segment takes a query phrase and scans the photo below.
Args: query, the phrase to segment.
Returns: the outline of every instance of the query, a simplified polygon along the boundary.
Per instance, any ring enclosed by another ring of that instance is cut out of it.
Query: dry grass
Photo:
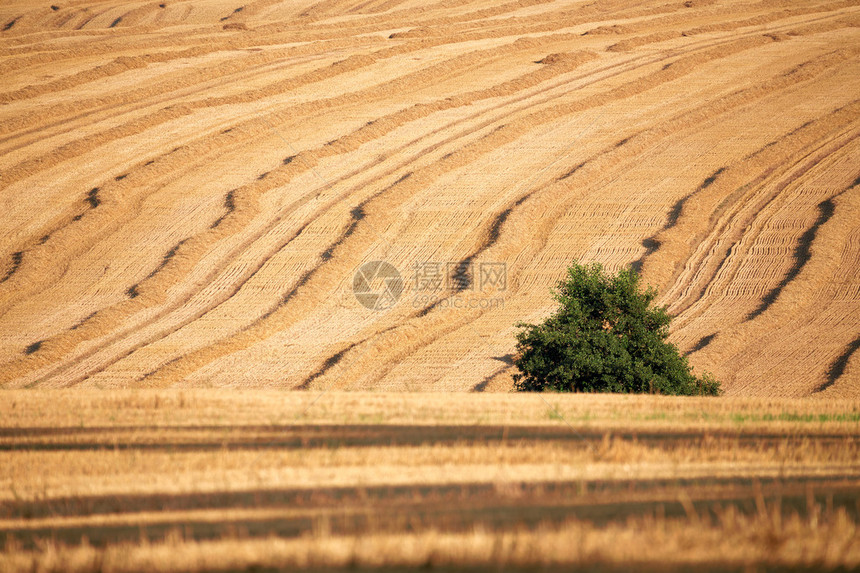
[[[670,571],[691,566],[703,571],[803,567],[820,571],[860,565],[857,523],[841,512],[805,519],[768,514],[744,516],[729,512],[708,523],[695,517],[684,519],[651,518],[631,520],[627,524],[601,527],[574,521],[555,527],[544,526],[532,531],[491,532],[480,529],[458,535],[433,530],[416,534],[375,534],[371,532],[357,536],[327,536],[324,523],[300,540],[267,539],[255,540],[230,538],[209,542],[188,541],[178,532],[163,543],[115,546],[103,550],[87,546],[68,548],[47,542],[39,552],[23,551],[12,546],[0,555],[0,571],[80,572],[255,570],[274,568],[302,570],[333,569],[354,570],[397,567],[406,569],[463,570],[497,568],[524,570],[584,567],[597,571],[612,571],[626,569]]]
[[[778,431],[804,430],[812,432],[856,428],[860,421],[860,401],[851,399],[811,400],[783,398],[680,398],[654,396],[538,394],[472,394],[422,393],[346,392],[327,391],[298,393],[267,390],[117,390],[105,391],[76,389],[72,390],[4,391],[0,403],[0,420],[5,427],[26,426],[85,428],[136,426],[142,427],[213,425],[256,426],[291,424],[361,424],[558,425],[561,419],[577,428],[642,428],[755,430],[763,427]]]
[[[441,570],[583,566],[609,571],[627,568],[710,568],[855,566],[860,558],[857,536],[860,428],[854,403],[781,399],[682,399],[642,396],[331,393],[323,394],[212,390],[68,391],[6,391],[0,409],[0,541],[0,571],[87,571],[377,568],[432,566]]]

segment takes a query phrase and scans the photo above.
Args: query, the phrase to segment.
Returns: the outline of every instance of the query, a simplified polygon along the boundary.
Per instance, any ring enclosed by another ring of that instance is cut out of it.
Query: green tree
[[[647,393],[679,395],[719,395],[721,385],[708,372],[698,379],[692,372],[687,360],[672,343],[667,342],[671,318],[664,307],[651,307],[657,293],[653,288],[641,289],[640,278],[632,268],[623,269],[614,276],[607,274],[599,263],[584,265],[575,262],[568,270],[566,280],[560,282],[554,292],[554,297],[561,305],[543,324],[518,323],[516,365],[520,372],[513,377],[518,391],[545,391]]]

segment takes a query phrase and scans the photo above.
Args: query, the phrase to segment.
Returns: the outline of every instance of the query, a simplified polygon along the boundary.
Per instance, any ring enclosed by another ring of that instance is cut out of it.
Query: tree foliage
[[[607,274],[599,263],[584,265],[575,263],[568,269],[567,278],[554,290],[554,297],[561,305],[542,325],[519,323],[516,365],[520,372],[514,376],[516,389],[522,391],[540,391],[545,390],[583,392],[653,393],[677,395],[719,395],[721,385],[708,373],[698,379],[692,372],[687,360],[667,338],[671,318],[664,307],[651,307],[657,293],[652,287],[642,290],[639,275],[631,268],[623,269],[614,276]]]

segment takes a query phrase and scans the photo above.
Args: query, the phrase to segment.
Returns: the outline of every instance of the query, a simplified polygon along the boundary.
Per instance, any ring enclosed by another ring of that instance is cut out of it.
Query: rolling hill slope
[[[9,0],[0,11],[0,387],[114,387],[221,386],[344,389],[503,391],[511,387],[515,322],[539,320],[554,307],[549,292],[571,260],[600,261],[611,269],[634,263],[675,317],[672,339],[698,370],[712,370],[730,395],[858,397],[860,389],[860,2],[608,2],[444,0],[433,1],[117,0]]]

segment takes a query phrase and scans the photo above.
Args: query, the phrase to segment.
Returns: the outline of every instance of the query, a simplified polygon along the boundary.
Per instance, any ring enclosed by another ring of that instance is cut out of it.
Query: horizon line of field
[[[554,490],[543,487],[528,488],[521,484],[504,487],[494,484],[464,490],[454,486],[411,486],[371,488],[341,488],[341,498],[312,490],[290,501],[312,502],[308,505],[289,504],[285,496],[255,497],[256,492],[244,493],[252,499],[233,498],[240,508],[203,507],[214,516],[153,507],[149,510],[160,512],[157,520],[142,522],[120,505],[113,506],[114,513],[96,514],[90,523],[63,524],[60,517],[57,524],[26,526],[27,515],[21,525],[0,527],[0,537],[5,543],[31,549],[49,541],[66,545],[88,544],[96,548],[124,542],[158,542],[178,533],[184,539],[200,540],[271,537],[298,538],[323,528],[330,535],[357,535],[368,532],[387,533],[433,531],[467,532],[483,526],[492,531],[532,529],[576,520],[602,526],[636,517],[706,519],[718,519],[727,512],[751,515],[782,514],[808,517],[840,511],[855,519],[860,515],[860,480],[857,475],[831,481],[814,476],[767,482],[767,494],[758,479],[704,486],[668,485],[651,490],[633,489],[634,481],[620,481],[606,491],[591,491],[574,481]],[[250,509],[243,501],[257,501]],[[192,500],[200,494],[188,494],[185,499]],[[113,497],[121,505],[125,498]],[[99,522],[113,516],[115,521]],[[216,512],[232,510],[223,516]],[[130,520],[121,521],[127,513]]]
[[[566,425],[456,425],[354,424],[283,424],[279,425],[245,425],[233,426],[207,425],[60,427],[0,427],[0,451],[137,450],[191,451],[328,448],[386,446],[464,445],[478,443],[485,445],[540,443],[580,444],[586,447],[618,441],[664,449],[725,443],[739,447],[752,445],[758,448],[788,447],[805,445],[830,446],[860,442],[860,432],[853,431],[777,430],[772,431],[731,429],[654,429],[576,428]]]

